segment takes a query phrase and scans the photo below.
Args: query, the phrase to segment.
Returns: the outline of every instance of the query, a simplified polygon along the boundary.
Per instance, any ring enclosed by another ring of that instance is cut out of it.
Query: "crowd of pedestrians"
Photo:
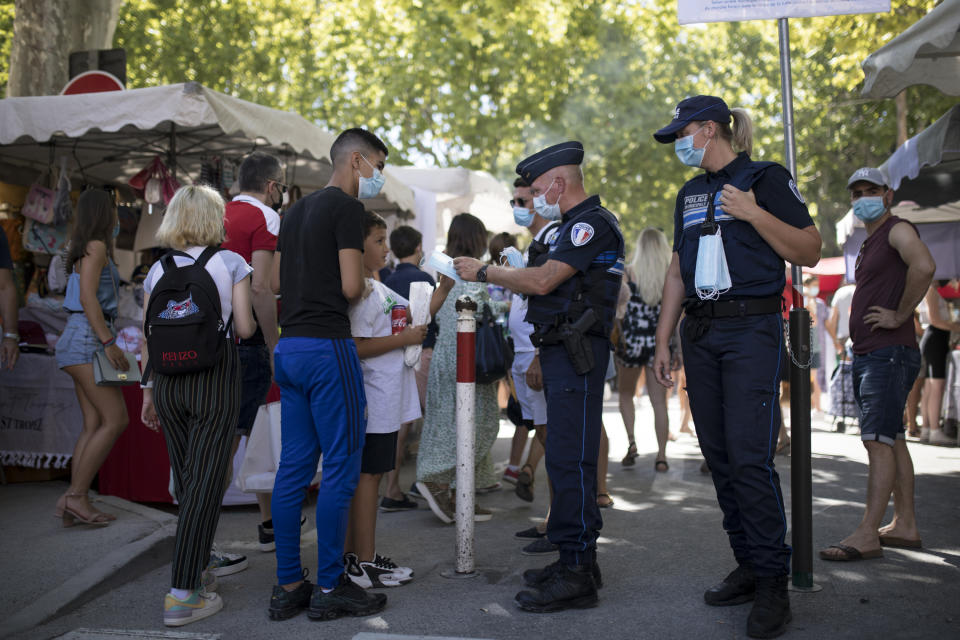
[[[268,603],[269,618],[280,621],[305,610],[312,620],[378,613],[388,596],[372,589],[405,585],[415,578],[414,568],[398,565],[376,544],[377,513],[415,509],[420,498],[444,524],[455,519],[456,417],[456,299],[467,294],[504,327],[515,353],[507,379],[476,385],[475,487],[480,494],[510,482],[519,500],[534,501],[538,466],[546,462],[550,507],[539,524],[515,533],[529,555],[558,554],[558,561],[523,575],[526,587],[514,600],[522,610],[545,612],[596,605],[602,580],[596,549],[603,509],[614,505],[605,485],[609,443],[599,414],[604,386],[615,377],[628,444],[622,466],[636,462],[635,400],[641,386],[653,407],[657,473],[669,470],[667,396],[677,384],[685,410],[680,432],[688,432],[691,415],[737,567],[703,596],[714,607],[754,602],[746,630],[751,637],[779,636],[789,622],[787,521],[773,459],[782,425],[779,391],[787,360],[781,310],[785,260],[811,266],[820,258],[820,237],[791,175],[777,164],[750,160],[752,126],[747,113],[709,95],[682,100],[672,121],[655,134],[684,164],[705,169],[678,193],[673,240],[654,227],[637,234],[629,262],[618,222],[583,185],[581,143],[566,141],[520,161],[511,202],[515,221],[532,236],[523,253],[510,233],[490,234],[481,220],[466,212],[453,217],[444,244],[459,276],[434,279],[418,267],[424,256],[421,233],[406,225],[393,229],[360,201],[379,195],[388,151],[381,139],[361,128],[340,133],[330,150],[333,172],[327,185],[278,214],[288,189],[278,159],[258,151],[239,167],[239,194],[229,203],[205,185],[180,188],[168,206],[156,239],[170,251],[151,267],[144,280],[143,423],[165,435],[180,510],[169,592],[163,595],[164,624],[177,627],[213,615],[224,606],[216,591],[218,578],[246,569],[247,558],[212,546],[224,492],[232,476],[231,460],[274,381],[281,388],[281,452],[273,492],[258,494],[258,548],[276,554],[277,578]],[[857,286],[839,289],[829,307],[816,299],[815,281],[804,282],[819,333],[811,369],[826,384],[828,339],[841,359],[851,359],[852,390],[870,463],[865,516],[852,535],[820,552],[823,560],[852,561],[882,556],[882,546],[921,546],[913,504],[913,467],[903,437],[914,380],[922,367],[922,438],[934,444],[946,438],[938,421],[950,332],[959,330],[932,280],[935,265],[912,225],[889,214],[893,195],[879,171],[865,167],[848,183],[853,209],[869,232],[856,264]],[[81,195],[67,267],[67,328],[57,345],[57,362],[74,380],[85,423],[74,453],[70,487],[55,507],[64,524],[107,525],[115,517],[94,507],[86,496],[93,477],[128,420],[119,389],[95,385],[91,354],[99,351],[118,370],[130,366],[114,338],[118,277],[110,249],[118,214],[109,193],[91,190]],[[316,498],[317,566],[314,573],[300,561],[301,508],[323,458]],[[516,431],[502,476],[491,459],[506,395],[515,406]],[[204,332],[196,351],[166,351],[158,345],[165,331]],[[421,281],[431,289],[428,322],[413,323],[411,287]],[[397,475],[417,428],[416,482],[405,493]],[[892,494],[895,518],[883,527],[880,519]],[[711,246],[719,247],[720,262],[701,263]],[[491,520],[492,512],[476,504],[474,520]],[[920,302],[921,342],[913,314]],[[391,251],[396,268],[383,272]]]

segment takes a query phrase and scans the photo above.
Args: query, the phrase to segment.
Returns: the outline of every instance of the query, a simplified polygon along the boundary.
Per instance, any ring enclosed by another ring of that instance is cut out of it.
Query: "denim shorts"
[[[59,368],[92,363],[95,353],[103,349],[102,344],[90,325],[84,313],[70,313],[65,327],[55,346],[55,359]]]
[[[906,400],[920,367],[920,353],[918,349],[900,345],[894,345],[863,354],[855,354],[852,368],[855,398],[859,407],[861,439],[865,441],[877,441],[892,446],[897,438],[904,438],[903,414]]]
[[[271,386],[271,375],[268,351],[266,345],[238,345],[237,350],[240,362],[242,382],[241,391],[241,403],[238,421],[236,430],[238,435],[249,435],[254,424],[259,408],[264,402]]]

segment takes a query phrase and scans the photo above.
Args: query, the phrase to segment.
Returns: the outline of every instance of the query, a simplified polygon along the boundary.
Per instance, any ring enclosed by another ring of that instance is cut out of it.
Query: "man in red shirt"
[[[913,325],[913,312],[929,287],[936,265],[913,224],[890,214],[894,194],[877,168],[861,168],[848,181],[853,212],[864,224],[867,234],[856,261],[855,275],[856,285],[849,317],[849,334],[853,344],[854,395],[859,408],[861,437],[868,454],[869,468],[865,513],[857,529],[842,541],[819,552],[822,560],[849,561],[882,557],[881,545],[914,548],[922,546],[914,510],[914,469],[906,443],[902,419],[906,398],[919,371],[920,357]],[[879,527],[892,492],[894,499],[894,517],[890,524]]]
[[[273,351],[278,339],[276,303],[275,297],[269,286],[280,223],[278,212],[286,190],[281,164],[274,156],[259,151],[249,154],[240,166],[238,178],[240,193],[226,207],[224,222],[226,235],[222,247],[240,254],[253,268],[251,292],[253,307],[258,327],[257,331],[251,338],[240,340],[238,347],[242,372],[241,407],[232,456],[235,452],[243,435],[249,436],[259,408],[264,401],[272,383]],[[260,549],[266,552],[273,551],[275,547],[271,511],[271,493],[256,493],[262,521],[258,526]],[[226,575],[226,566],[219,575]]]

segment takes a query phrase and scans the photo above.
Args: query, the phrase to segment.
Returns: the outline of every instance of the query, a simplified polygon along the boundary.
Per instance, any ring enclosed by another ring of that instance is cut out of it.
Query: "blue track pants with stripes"
[[[781,316],[777,313],[742,317],[711,319],[709,329],[695,342],[681,329],[683,354],[690,405],[702,453],[710,467],[723,517],[723,525],[738,563],[752,565],[757,576],[779,576],[789,574],[790,548],[785,542],[787,525],[779,479],[773,462],[780,424],[779,387],[786,359]],[[697,320],[687,318],[684,324]]]
[[[272,499],[272,512],[275,534],[278,584],[289,584],[301,580],[300,541],[300,516],[306,490],[315,474],[321,452],[323,456],[322,477],[317,497],[316,524],[318,542],[316,584],[328,588],[335,587],[343,570],[342,557],[350,503],[358,480],[366,427],[366,403],[362,375],[354,341],[350,339],[291,338],[280,338],[275,351],[275,379],[281,390],[281,454]]]
[[[595,366],[587,375],[577,376],[562,344],[540,347],[540,357],[547,408],[547,432],[545,450],[546,466],[554,491],[547,531],[548,539],[559,546],[561,563],[569,565],[592,565],[596,559],[596,541],[603,523],[597,503],[597,468],[602,420],[602,406],[603,386],[610,354],[609,339],[588,336],[594,355]]]

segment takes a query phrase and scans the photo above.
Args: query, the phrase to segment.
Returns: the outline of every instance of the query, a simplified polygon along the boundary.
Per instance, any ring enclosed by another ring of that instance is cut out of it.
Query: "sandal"
[[[530,465],[525,463],[518,474],[515,489],[515,494],[521,499],[527,502],[534,502],[534,497],[533,489],[534,483],[534,468]]]
[[[608,493],[599,493],[597,497],[597,506],[600,508],[610,508],[614,506],[614,501]],[[606,500],[602,500],[603,497]]]
[[[71,498],[86,497],[88,493],[66,493],[64,496],[64,502],[62,514],[62,519],[63,527],[71,527],[78,521],[83,524],[87,524],[97,526],[104,526],[108,525],[110,521],[108,515],[93,509],[91,513],[85,514],[70,506],[69,499]]]
[[[637,449],[635,441],[630,441],[628,451],[626,455],[622,460],[622,466],[633,466],[635,462],[639,455]]]
[[[666,459],[659,459],[655,461],[655,471],[660,472],[667,472],[669,469],[669,465]]]

